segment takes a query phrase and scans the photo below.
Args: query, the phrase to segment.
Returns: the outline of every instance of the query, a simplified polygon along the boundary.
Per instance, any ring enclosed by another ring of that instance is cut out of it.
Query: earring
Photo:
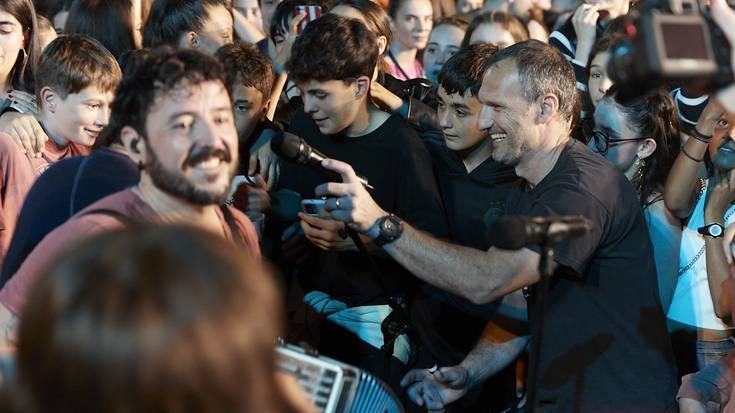
[[[640,183],[642,179],[643,175],[643,170],[646,164],[646,160],[636,157],[637,159],[637,168],[636,172],[634,176],[633,183]]]

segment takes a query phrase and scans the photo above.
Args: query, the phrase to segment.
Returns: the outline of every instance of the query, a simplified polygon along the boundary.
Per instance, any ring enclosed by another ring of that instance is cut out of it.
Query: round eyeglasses
[[[594,146],[597,152],[602,155],[606,155],[609,149],[616,146],[621,145],[628,142],[634,142],[639,141],[647,139],[645,138],[612,139],[609,134],[603,131],[595,129],[591,134],[590,141],[594,143]]]

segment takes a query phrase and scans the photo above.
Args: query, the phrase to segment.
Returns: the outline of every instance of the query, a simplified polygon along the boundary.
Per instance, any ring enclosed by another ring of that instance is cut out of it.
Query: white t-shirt
[[[708,182],[704,179],[704,188],[698,199],[693,212],[686,226],[682,232],[679,265],[679,278],[667,316],[670,319],[690,326],[715,330],[729,330],[734,328],[716,316],[707,278],[705,243],[704,235],[697,233],[698,228],[704,226],[704,207]],[[735,221],[735,207],[731,206],[725,214],[725,226]]]

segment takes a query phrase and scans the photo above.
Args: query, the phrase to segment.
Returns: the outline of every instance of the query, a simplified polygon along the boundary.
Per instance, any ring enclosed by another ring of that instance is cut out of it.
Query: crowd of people
[[[735,325],[732,317],[735,291],[735,84],[706,93],[685,82],[635,91],[607,72],[615,51],[632,37],[628,19],[646,5],[627,0],[388,0],[3,0],[0,4],[0,200],[0,410],[10,412],[79,411],[202,412],[311,412],[314,408],[293,378],[276,368],[276,342],[292,342],[368,372],[388,384],[408,412],[665,412],[700,413],[735,411]],[[545,246],[529,243],[517,250],[496,248],[502,216],[544,217],[583,216],[588,230],[555,243],[550,263]],[[735,47],[735,13],[724,0],[712,0],[705,6],[731,45]],[[289,142],[328,159],[301,163],[284,145]]]

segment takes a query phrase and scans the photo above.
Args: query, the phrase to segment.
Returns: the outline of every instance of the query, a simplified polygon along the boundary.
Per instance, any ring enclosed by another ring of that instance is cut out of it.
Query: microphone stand
[[[529,352],[529,365],[528,388],[526,406],[527,413],[533,413],[536,407],[537,389],[539,380],[538,375],[539,368],[538,361],[540,355],[543,336],[543,331],[545,315],[544,309],[546,305],[551,278],[553,274],[553,264],[555,255],[552,243],[547,236],[541,244],[541,255],[539,263],[539,269],[540,279],[536,286],[534,294],[531,315],[533,322],[531,330],[531,340]]]

